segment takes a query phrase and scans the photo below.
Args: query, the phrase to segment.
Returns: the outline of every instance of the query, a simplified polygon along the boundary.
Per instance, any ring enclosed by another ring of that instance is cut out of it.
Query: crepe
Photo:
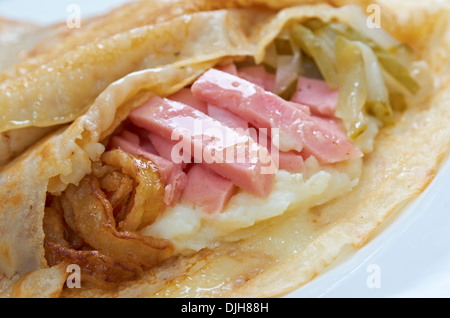
[[[283,295],[308,282],[327,267],[344,249],[361,247],[381,223],[392,213],[400,213],[407,202],[422,192],[434,177],[449,148],[450,130],[446,122],[450,115],[450,92],[447,78],[450,40],[447,26],[449,14],[448,2],[429,6],[417,1],[376,2],[381,8],[383,26],[400,41],[409,44],[430,67],[437,90],[430,98],[398,115],[394,125],[383,128],[377,136],[374,151],[364,158],[362,173],[358,185],[349,193],[308,211],[292,211],[259,223],[245,230],[244,239],[224,243],[213,249],[204,249],[192,255],[179,255],[149,269],[139,279],[123,282],[117,289],[107,290],[90,287],[69,289],[64,287],[68,274],[65,266],[48,267],[45,257],[43,219],[47,193],[58,195],[71,184],[77,185],[92,169],[91,163],[98,160],[106,148],[101,142],[111,135],[131,111],[153,95],[167,96],[190,84],[204,72],[235,57],[252,56],[258,62],[263,61],[265,48],[290,19],[321,18],[326,21],[334,15],[333,7],[326,3],[305,5],[308,1],[161,1],[154,7],[138,2],[97,20],[92,26],[107,31],[94,40],[80,31],[80,37],[67,37],[56,46],[51,46],[30,60],[24,60],[25,74],[20,76],[15,66],[5,73],[0,100],[2,119],[0,126],[3,132],[32,127],[58,130],[38,142],[21,155],[1,168],[0,249],[0,290],[4,296],[15,297],[51,296],[78,297],[270,297]],[[144,9],[143,15],[129,23],[116,24],[115,14],[121,17]],[[21,102],[20,95],[26,100],[44,101],[34,117],[32,103]],[[353,3],[365,8],[365,1],[337,1],[330,4],[338,6]],[[24,110],[19,114],[8,111],[13,106]],[[59,102],[58,90],[64,92],[64,104]],[[32,85],[26,89],[17,89],[25,81]],[[40,90],[44,82],[50,83],[49,90]]]

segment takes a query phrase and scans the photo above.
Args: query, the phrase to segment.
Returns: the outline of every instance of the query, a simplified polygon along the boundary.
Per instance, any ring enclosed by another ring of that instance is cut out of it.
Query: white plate
[[[436,178],[422,195],[394,219],[390,220],[376,236],[366,245],[331,267],[307,285],[286,296],[290,298],[299,297],[450,297],[450,191],[450,161],[447,161],[442,167]],[[65,0],[0,0],[0,16],[48,24],[67,20],[72,11],[67,10],[71,4],[79,5],[81,19],[101,13],[128,1],[124,0],[79,0],[75,1]]]

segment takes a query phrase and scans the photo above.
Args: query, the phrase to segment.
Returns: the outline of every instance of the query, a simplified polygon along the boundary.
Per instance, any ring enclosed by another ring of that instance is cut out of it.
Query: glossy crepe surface
[[[0,274],[0,294],[13,297],[41,296],[86,297],[251,297],[280,296],[306,283],[323,270],[345,249],[361,247],[392,212],[401,213],[401,207],[424,190],[437,172],[441,161],[448,153],[450,141],[450,88],[447,76],[449,66],[450,40],[448,3],[439,3],[429,6],[419,1],[380,1],[383,27],[401,41],[410,44],[429,64],[434,73],[436,92],[428,102],[412,107],[396,119],[396,125],[382,129],[376,140],[374,152],[365,158],[360,184],[349,194],[310,211],[295,210],[247,229],[241,241],[226,243],[214,250],[204,250],[189,257],[176,257],[147,272],[140,280],[124,283],[118,290],[106,291],[93,288],[71,289],[63,288],[67,274],[63,265],[48,269],[44,257],[42,220],[47,192],[58,194],[70,183],[77,183],[91,170],[91,161],[98,159],[105,148],[100,144],[126,118],[130,111],[152,95],[166,96],[189,84],[204,71],[218,64],[247,55],[254,56],[257,62],[262,60],[265,48],[289,20],[317,17],[327,20],[337,16],[336,8],[328,4],[317,4],[294,7],[309,1],[160,1],[153,7],[137,2],[89,22],[88,27],[99,33],[98,38],[81,29],[78,34],[58,33],[60,38],[51,45],[45,42],[27,57],[0,75],[0,113],[4,114],[0,121],[0,131],[7,132],[32,127],[38,127],[57,130],[0,169]],[[363,1],[334,1],[335,6],[355,3],[363,8],[368,4]],[[24,110],[19,114],[8,111],[12,105]],[[63,99],[58,93],[65,91]]]

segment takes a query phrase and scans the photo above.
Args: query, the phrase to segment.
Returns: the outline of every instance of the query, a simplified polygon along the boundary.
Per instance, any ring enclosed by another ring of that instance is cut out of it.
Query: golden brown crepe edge
[[[249,285],[248,284],[246,288],[250,288],[252,286],[252,284],[249,284]],[[420,189],[419,192],[420,192]],[[268,276],[266,275],[266,276]],[[429,180],[429,179],[428,179]],[[270,275],[269,276],[270,276]],[[249,287],[250,286],[250,287]],[[242,291],[242,290],[241,291]],[[248,294],[247,294],[248,295]]]

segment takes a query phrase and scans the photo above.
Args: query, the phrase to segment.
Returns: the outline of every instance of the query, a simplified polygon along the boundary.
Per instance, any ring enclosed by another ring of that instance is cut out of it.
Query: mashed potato
[[[172,240],[177,253],[188,254],[209,247],[213,247],[217,244],[230,238],[233,233],[233,239],[239,239],[239,235],[235,235],[237,231],[247,228],[257,223],[282,214],[289,210],[306,211],[310,208],[327,202],[350,191],[357,185],[361,171],[362,158],[331,166],[321,166],[315,158],[311,157],[305,161],[305,172],[295,174],[282,170],[278,171],[275,180],[274,188],[269,196],[263,199],[242,191],[234,195],[228,203],[222,213],[215,215],[210,215],[203,212],[196,206],[182,202],[167,209],[164,213],[156,222],[142,230],[142,234]]]

